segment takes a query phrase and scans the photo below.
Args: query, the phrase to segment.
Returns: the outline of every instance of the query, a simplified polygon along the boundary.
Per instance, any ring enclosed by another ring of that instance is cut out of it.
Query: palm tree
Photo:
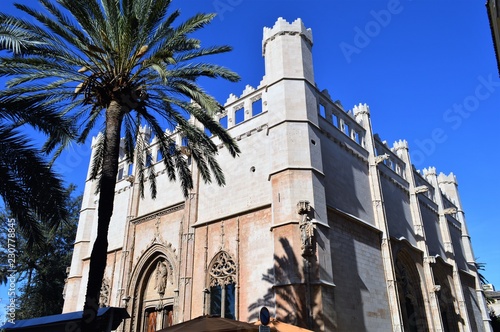
[[[7,15],[1,17],[8,25],[3,29],[12,39],[11,44],[19,46],[19,56],[0,58],[0,75],[13,76],[8,83],[9,90],[0,93],[0,99],[11,98],[35,102],[38,110],[55,109],[72,116],[80,126],[78,141],[83,142],[94,127],[103,122],[103,129],[92,165],[91,178],[98,180],[99,188],[97,236],[91,253],[89,278],[84,309],[83,331],[94,331],[99,292],[106,264],[108,227],[112,213],[121,136],[125,137],[125,153],[131,159],[136,145],[139,180],[144,180],[145,167],[142,156],[143,139],[139,132],[140,126],[146,123],[157,137],[165,168],[170,179],[179,181],[186,197],[193,185],[189,165],[181,149],[173,145],[173,139],[164,133],[162,125],[168,123],[187,139],[191,157],[196,164],[203,179],[209,183],[214,178],[219,185],[224,185],[224,176],[215,158],[218,153],[217,145],[201,129],[186,118],[187,113],[219,138],[234,158],[239,152],[237,145],[212,116],[223,109],[217,101],[203,90],[196,82],[199,77],[222,78],[231,81],[239,80],[238,75],[224,67],[199,61],[198,58],[230,51],[228,46],[201,47],[200,41],[189,35],[209,24],[214,14],[198,14],[181,23],[174,25],[180,14],[178,10],[169,12],[171,0],[57,0],[57,5],[48,0],[39,0],[44,11],[19,4],[15,6],[34,18],[38,23]],[[156,196],[154,174],[150,173],[152,197]],[[29,36],[29,42],[15,43],[19,36]]]
[[[51,168],[45,152],[49,153],[58,145],[65,146],[73,136],[72,123],[51,109],[41,113],[36,109],[35,104],[11,98],[2,98],[0,105],[0,195],[16,222],[16,227],[27,240],[28,248],[35,244],[42,244],[45,238],[41,228],[48,226],[52,229],[58,226],[60,222],[66,220],[68,216],[65,206],[65,192],[62,181]],[[41,151],[30,143],[30,138],[20,133],[20,129],[28,126],[49,137]],[[8,51],[11,47],[6,47],[0,37],[0,50]],[[0,16],[0,32],[3,24]]]

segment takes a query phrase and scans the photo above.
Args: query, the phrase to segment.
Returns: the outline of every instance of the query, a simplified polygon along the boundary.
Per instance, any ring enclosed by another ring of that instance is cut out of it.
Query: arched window
[[[209,274],[210,314],[219,316],[231,319],[235,319],[235,303],[236,269],[236,264],[230,255],[226,251],[222,251],[214,257],[210,266]]]

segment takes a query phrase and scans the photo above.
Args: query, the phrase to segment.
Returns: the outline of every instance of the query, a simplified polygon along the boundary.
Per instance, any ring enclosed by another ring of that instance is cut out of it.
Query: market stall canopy
[[[56,332],[75,331],[79,330],[81,318],[82,320],[83,311],[77,311],[79,312],[74,312],[48,316],[15,321],[15,323],[7,323],[0,327],[0,329],[5,329],[5,332],[11,331],[20,332],[48,332],[46,331]],[[105,307],[98,310],[98,323],[99,331],[108,332],[117,328],[125,318],[131,318],[127,312],[126,309],[117,307]]]
[[[220,317],[214,316],[201,316],[191,320],[157,331],[160,332],[175,332],[179,331],[186,332],[226,332],[249,331],[259,332],[259,327],[253,324]],[[271,331],[276,332],[276,329],[271,328]]]

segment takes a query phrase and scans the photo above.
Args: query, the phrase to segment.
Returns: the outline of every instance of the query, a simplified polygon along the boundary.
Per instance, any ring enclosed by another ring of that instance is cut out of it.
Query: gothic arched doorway
[[[444,332],[456,332],[460,331],[459,325],[463,320],[458,313],[458,309],[456,305],[456,299],[454,295],[454,291],[451,285],[453,285],[452,273],[453,273],[452,267],[441,261],[434,265],[433,272],[436,286],[438,286],[439,290],[436,295],[438,299]]]
[[[154,332],[174,324],[177,295],[177,270],[175,264],[176,261],[173,252],[163,245],[155,244],[143,255],[136,266],[132,275],[130,286],[130,294],[134,294],[132,303],[132,317],[130,331],[145,332]]]
[[[415,266],[415,262],[405,250],[403,250],[398,253],[396,260],[396,278],[400,305],[404,328],[405,331],[413,332],[428,331],[428,327],[426,318],[424,301],[422,293],[420,277],[417,267]]]

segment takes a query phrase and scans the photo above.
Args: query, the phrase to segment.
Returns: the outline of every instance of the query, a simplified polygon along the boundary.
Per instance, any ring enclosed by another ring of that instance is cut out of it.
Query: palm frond
[[[63,205],[64,197],[64,190],[62,182],[50,168],[48,164],[34,148],[28,142],[27,138],[10,128],[0,125],[0,194],[13,214],[18,220],[21,231],[29,238],[31,244],[42,241],[40,226],[41,222],[52,228],[58,226],[61,221],[66,220],[68,214]]]

